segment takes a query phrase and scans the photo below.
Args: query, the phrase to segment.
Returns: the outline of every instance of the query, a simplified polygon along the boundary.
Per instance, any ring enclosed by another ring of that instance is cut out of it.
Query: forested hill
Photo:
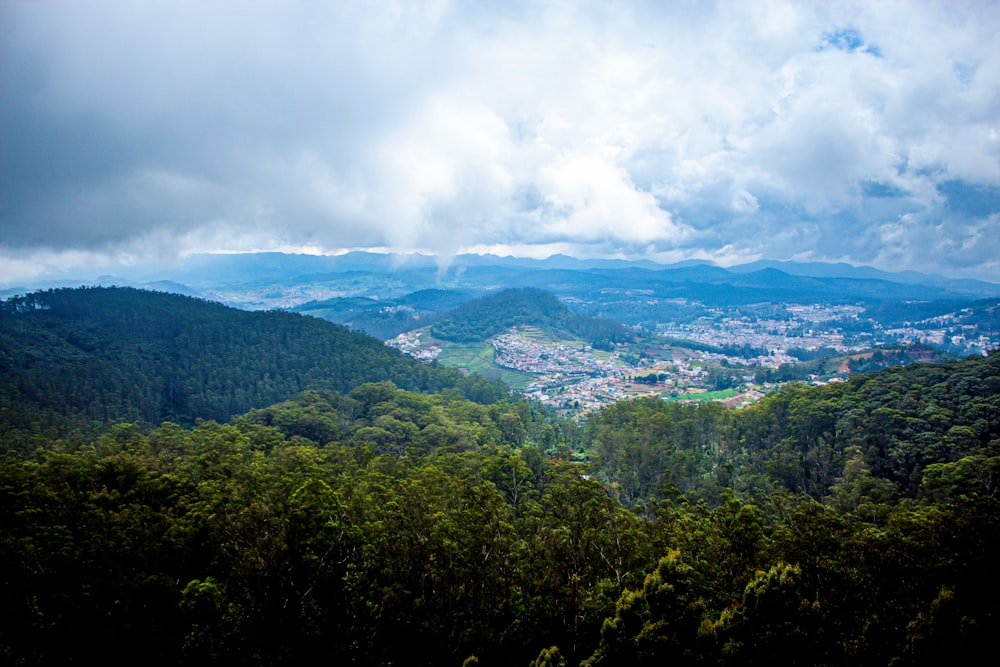
[[[806,495],[846,512],[877,512],[902,498],[924,496],[942,500],[973,493],[996,496],[1000,483],[1000,350],[988,356],[891,368],[821,387],[792,385],[741,411],[730,411],[717,404],[677,405],[654,398],[620,402],[594,415],[588,422],[588,441],[593,453],[592,471],[611,485],[629,507],[663,495],[665,490],[685,494],[690,499],[717,502],[726,488],[750,495],[773,491]]]
[[[437,391],[453,387],[474,400],[489,402],[506,394],[503,386],[474,376],[466,378],[454,370],[425,365],[403,355],[372,338],[317,319],[283,312],[247,312],[192,298],[125,288],[79,288],[47,291],[10,299],[0,304],[0,429],[57,435],[64,426],[122,420],[193,422],[197,418],[221,420],[292,397],[306,389],[349,391],[362,383],[385,380],[412,391]]]
[[[507,290],[463,304],[434,324],[430,332],[437,338],[459,342],[483,341],[514,326],[525,325],[537,326],[553,332],[581,337],[598,347],[606,347],[611,343],[628,341],[632,337],[621,323],[576,314],[550,293],[540,290],[528,288]]]

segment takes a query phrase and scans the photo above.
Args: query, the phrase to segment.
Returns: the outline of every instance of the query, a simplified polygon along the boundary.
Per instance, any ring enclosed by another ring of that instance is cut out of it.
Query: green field
[[[724,390],[714,391],[695,394],[683,394],[676,396],[664,397],[664,400],[671,401],[693,401],[697,402],[721,400],[729,398],[736,395],[737,391],[733,389],[726,389]]]
[[[495,349],[487,342],[477,342],[473,343],[444,343],[437,361],[445,366],[463,368],[489,378],[495,378],[503,381],[514,390],[523,390],[536,378],[531,375],[499,367],[494,363]]]

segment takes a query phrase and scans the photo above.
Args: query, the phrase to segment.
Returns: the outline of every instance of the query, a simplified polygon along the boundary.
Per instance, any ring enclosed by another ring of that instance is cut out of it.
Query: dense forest
[[[291,394],[221,419],[154,422],[142,416],[143,391],[116,393],[107,416],[48,402],[60,393],[31,390],[46,367],[76,373],[77,364],[122,362],[128,372],[87,378],[91,392],[132,377],[127,361],[146,309],[173,312],[160,295],[108,290],[122,304],[101,310],[83,290],[29,297],[5,303],[2,348],[5,390],[0,422],[4,463],[0,471],[0,655],[7,665],[56,665],[133,660],[156,664],[297,664],[314,659],[377,665],[924,665],[980,661],[998,628],[1000,521],[1000,351],[988,357],[888,369],[824,387],[793,386],[741,411],[644,399],[617,403],[578,427],[506,394],[473,403],[455,385],[402,388],[403,378],[368,377],[350,386],[292,389],[285,379],[300,367],[276,363],[271,378]],[[261,333],[275,313],[244,314],[172,296],[173,302]],[[173,348],[150,334],[150,350],[171,349],[181,389],[206,358],[196,345]],[[81,429],[51,438],[31,420],[58,413],[63,429],[78,421]],[[282,318],[284,340],[294,342],[314,325],[306,317]],[[68,339],[76,321],[95,337],[88,352]],[[177,322],[172,339],[189,337],[192,318]],[[48,328],[32,323],[58,309]],[[39,337],[15,341],[19,330]]]
[[[417,362],[372,338],[314,318],[280,312],[250,313],[194,298],[125,288],[85,288],[47,291],[7,300],[0,307],[0,435],[28,442],[35,435],[61,437],[81,428],[92,434],[94,426],[113,420],[136,420],[156,424],[165,419],[188,425],[196,419],[228,420],[230,416],[285,399],[307,389],[347,391],[363,382],[388,380],[402,388],[423,391],[453,389],[479,402],[490,402],[507,395],[506,387],[476,376],[464,376],[456,370]]]
[[[628,507],[673,493],[716,504],[728,488],[747,495],[775,492],[796,494],[824,502],[844,512],[882,508],[896,501],[926,495],[943,498],[972,493],[993,495],[1000,479],[1000,352],[986,357],[892,368],[819,387],[791,385],[743,411],[731,411],[714,402],[690,407],[653,398],[620,402],[592,416],[587,425],[587,443],[593,454],[592,471],[604,479]]]
[[[431,328],[431,335],[446,340],[460,342],[476,342],[485,340],[518,325],[530,325],[582,338],[598,348],[609,349],[614,343],[630,341],[632,337],[627,328],[617,322],[595,318],[574,313],[552,294],[541,290],[526,288],[507,290],[465,303],[435,322]]]

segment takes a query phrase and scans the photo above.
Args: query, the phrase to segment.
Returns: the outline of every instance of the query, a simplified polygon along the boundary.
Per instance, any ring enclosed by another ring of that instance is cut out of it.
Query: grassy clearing
[[[439,362],[448,366],[465,368],[473,372],[481,372],[489,368],[495,368],[494,360],[495,352],[492,346],[487,343],[480,343],[448,343],[443,346],[442,351],[437,358]]]
[[[463,368],[489,378],[499,378],[514,390],[524,390],[535,378],[530,375],[498,367],[495,363],[495,349],[488,343],[484,342],[478,343],[445,343],[437,359],[439,363],[451,367]]]
[[[725,389],[727,390],[710,391],[693,394],[680,394],[676,396],[663,397],[668,401],[693,401],[697,402],[723,400],[735,396],[738,392],[734,389]]]

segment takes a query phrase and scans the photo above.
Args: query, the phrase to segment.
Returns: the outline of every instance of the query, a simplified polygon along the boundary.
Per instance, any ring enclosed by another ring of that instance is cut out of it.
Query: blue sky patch
[[[823,45],[820,50],[829,46],[842,51],[849,52],[861,51],[880,58],[882,54],[880,50],[876,45],[870,44],[866,44],[859,31],[851,27],[843,27],[827,33],[823,37]]]
[[[938,185],[938,191],[947,198],[947,209],[957,214],[974,218],[985,218],[1000,212],[1000,187],[978,185],[959,180],[949,180]]]
[[[862,196],[869,198],[895,198],[907,196],[907,192],[895,186],[877,181],[866,181],[861,184]]]

